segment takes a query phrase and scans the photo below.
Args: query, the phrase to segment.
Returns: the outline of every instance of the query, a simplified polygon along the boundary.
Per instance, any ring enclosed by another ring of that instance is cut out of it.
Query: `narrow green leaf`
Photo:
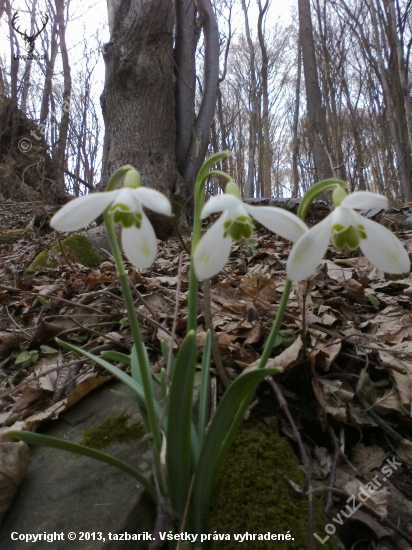
[[[192,406],[193,386],[197,355],[196,335],[195,331],[189,331],[179,351],[177,358],[169,395],[168,422],[167,429],[166,468],[171,501],[174,510],[183,518],[191,478],[190,465],[191,434],[192,426]]]
[[[168,365],[169,353],[170,352],[168,344],[163,340],[160,341],[161,347],[161,349],[165,365]],[[170,373],[170,379],[174,378],[173,377],[174,368],[176,360],[172,352],[171,366]]]
[[[332,190],[339,186],[343,188],[347,188],[348,184],[340,180],[334,178],[330,178],[332,179],[323,180],[315,184],[307,191],[302,199],[297,212],[298,217],[299,217],[303,220],[305,219],[307,212],[311,204],[316,197],[320,194],[327,191]]]
[[[124,165],[116,170],[112,175],[110,178],[106,187],[106,191],[112,191],[116,189],[119,182],[123,175],[128,171],[134,168],[130,165]]]
[[[166,378],[166,369],[162,368],[160,374],[160,397],[163,402],[165,400],[167,395]]]
[[[129,366],[131,365],[131,359],[130,355],[127,355],[120,352],[114,351],[102,351],[100,354],[102,357],[110,361],[122,362]]]
[[[218,462],[220,449],[238,409],[245,398],[254,391],[257,385],[264,377],[273,375],[279,372],[280,368],[261,368],[241,374],[227,389],[216,411],[204,440],[196,469],[192,496],[195,532],[200,533],[204,532],[204,524],[209,505]]]
[[[11,430],[6,433],[17,439],[24,441],[29,444],[40,445],[67,451],[96,459],[100,461],[114,466],[134,477],[149,493],[156,502],[157,500],[157,494],[155,488],[145,476],[124,462],[109,455],[86,446],[66,441],[61,439],[25,431]]]
[[[56,342],[65,349],[77,353],[90,359],[113,374],[118,380],[122,382],[134,392],[139,399],[140,402],[145,403],[145,395],[142,386],[136,382],[133,378],[108,362],[103,359],[75,346],[56,338]],[[154,400],[157,415],[159,415],[159,408],[157,402]]]
[[[202,361],[201,379],[200,390],[199,415],[199,427],[198,431],[199,435],[199,443],[202,445],[207,424],[208,414],[209,396],[210,390],[209,386],[210,376],[211,341],[211,334],[210,329],[208,329],[203,352]]]
[[[206,159],[199,171],[197,178],[196,184],[203,183],[208,176],[209,171],[215,164],[224,159],[232,155],[233,153],[229,151],[221,151],[212,155]]]

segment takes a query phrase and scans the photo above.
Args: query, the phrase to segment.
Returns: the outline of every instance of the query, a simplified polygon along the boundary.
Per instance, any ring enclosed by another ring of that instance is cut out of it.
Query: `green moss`
[[[68,237],[62,241],[62,245],[66,254],[70,256],[73,260],[82,264],[88,267],[96,267],[100,262],[100,258],[94,250],[88,238],[85,235],[75,234]],[[55,243],[54,247],[57,252],[61,252],[59,243]]]
[[[128,425],[129,416],[124,414],[117,417],[110,417],[101,424],[87,430],[82,430],[82,437],[80,444],[88,446],[98,450],[109,447],[118,443],[129,443],[141,438],[144,434],[144,428],[142,423],[137,423]]]
[[[88,267],[96,267],[100,262],[100,258],[94,250],[88,238],[84,235],[78,234],[73,234],[60,242],[68,259],[71,261],[80,263]],[[45,249],[37,255],[25,272],[24,276],[28,277],[45,268],[56,268],[57,262],[49,258],[49,251]],[[60,243],[58,242],[53,245],[53,255],[59,258],[60,263],[67,264],[67,260],[61,250]]]
[[[57,264],[49,259],[49,251],[46,249],[39,253],[24,273],[24,277],[28,277],[41,270],[44,268],[51,268],[56,267]]]
[[[214,541],[209,548],[215,550],[239,549],[239,541],[234,540],[233,534],[265,534],[269,533],[285,534],[289,531],[294,540],[286,541],[244,540],[247,550],[271,550],[279,545],[286,550],[301,550],[308,547],[308,502],[306,498],[300,498],[294,494],[282,475],[283,474],[300,486],[305,487],[305,476],[298,466],[296,458],[285,439],[281,438],[276,432],[261,422],[245,425],[238,433],[224,463],[222,471],[218,480],[207,522],[206,532],[228,533],[232,536],[230,541]],[[316,526],[315,530],[323,539],[326,535],[324,529],[326,522],[323,515],[321,501],[315,500],[314,505]],[[316,541],[316,549],[333,550],[332,538],[324,544]]]

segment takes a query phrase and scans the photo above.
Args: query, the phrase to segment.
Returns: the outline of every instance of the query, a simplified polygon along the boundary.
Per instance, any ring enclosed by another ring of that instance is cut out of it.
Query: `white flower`
[[[343,189],[339,188],[333,192],[333,201],[336,208],[326,218],[309,230],[294,246],[289,256],[287,264],[287,273],[289,280],[298,281],[310,276],[322,260],[331,239],[335,247],[339,249],[346,248],[353,250],[359,247],[369,261],[384,272],[395,274],[406,273],[410,271],[410,263],[408,255],[401,243],[393,233],[383,226],[360,215],[354,209],[367,209],[371,208],[388,209],[388,201],[384,196],[362,191],[347,195]]]
[[[196,277],[200,280],[212,277],[219,272],[228,260],[232,241],[237,241],[243,238],[251,238],[254,227],[250,216],[270,230],[291,241],[296,241],[308,230],[305,224],[295,215],[283,209],[274,207],[252,206],[242,202],[238,186],[233,182],[229,182],[226,186],[226,193],[212,197],[204,206],[201,215],[202,219],[215,212],[223,212],[222,216],[216,221],[200,240],[196,248],[194,256],[194,266]]]
[[[50,224],[53,228],[62,231],[76,231],[88,225],[108,208],[116,223],[121,223],[123,227],[122,232],[122,244],[125,255],[136,268],[146,268],[151,266],[156,256],[157,248],[156,235],[150,222],[143,211],[144,206],[158,213],[171,216],[171,206],[167,198],[161,193],[152,189],[140,186],[140,177],[135,169],[126,172],[125,185],[122,189],[86,195],[73,200],[58,211],[53,217]]]

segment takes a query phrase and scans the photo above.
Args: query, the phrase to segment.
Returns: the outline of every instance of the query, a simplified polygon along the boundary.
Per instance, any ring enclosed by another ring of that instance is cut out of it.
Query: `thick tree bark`
[[[173,42],[174,6],[170,0],[108,0],[110,40],[102,49],[106,68],[105,85],[101,100],[105,126],[105,135],[102,184],[106,184],[109,177],[117,168],[125,164],[132,164],[141,172],[142,184],[156,189],[169,195],[173,188],[177,179],[176,156],[175,148],[176,142]]]
[[[332,176],[332,171],[327,153],[328,141],[327,137],[325,112],[322,106],[321,94],[319,85],[311,16],[310,9],[310,0],[298,0],[299,12],[299,30],[302,53],[305,82],[307,100],[309,137],[311,143],[314,166],[314,176],[316,180],[320,180],[328,178]]]
[[[193,136],[193,130],[195,123],[194,103],[195,99],[195,79],[196,75],[195,66],[195,4],[193,0],[176,0],[176,45],[175,49],[176,71],[176,120],[177,124],[176,147],[176,157],[178,170],[183,175],[185,171],[187,156]]]

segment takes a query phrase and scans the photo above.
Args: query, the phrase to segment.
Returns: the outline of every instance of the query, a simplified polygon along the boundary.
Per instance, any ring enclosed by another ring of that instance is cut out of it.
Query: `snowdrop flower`
[[[289,240],[294,241],[298,240],[308,229],[302,220],[293,214],[281,208],[258,206],[251,206],[242,202],[239,187],[232,181],[226,185],[225,194],[212,197],[202,209],[201,220],[212,214],[218,212],[224,212],[221,216],[210,228],[199,241],[194,254],[194,266],[196,277],[200,280],[212,277],[220,271],[227,261],[229,257],[232,241],[238,241],[242,238],[251,238],[254,227],[251,216],[258,222],[272,231]]]
[[[384,196],[362,191],[348,195],[341,187],[335,189],[332,196],[335,209],[323,220],[308,231],[294,246],[289,256],[287,264],[287,276],[293,281],[298,281],[310,276],[321,261],[331,239],[334,246],[338,249],[346,248],[352,250],[359,247],[367,259],[374,265],[385,272],[395,274],[406,273],[410,271],[410,263],[408,255],[401,243],[393,233],[383,226],[360,215],[353,209],[366,209],[371,208],[388,209],[388,201]]]
[[[171,206],[168,199],[161,193],[150,188],[140,186],[140,174],[136,169],[131,169],[126,172],[123,189],[90,194],[74,199],[58,211],[53,217],[50,224],[53,228],[62,231],[76,231],[86,226],[107,209],[112,216],[115,223],[121,223],[123,227],[122,232],[122,244],[125,255],[136,268],[147,268],[151,266],[156,256],[157,248],[156,235],[150,222],[143,211],[144,206],[158,213],[171,216]]]

